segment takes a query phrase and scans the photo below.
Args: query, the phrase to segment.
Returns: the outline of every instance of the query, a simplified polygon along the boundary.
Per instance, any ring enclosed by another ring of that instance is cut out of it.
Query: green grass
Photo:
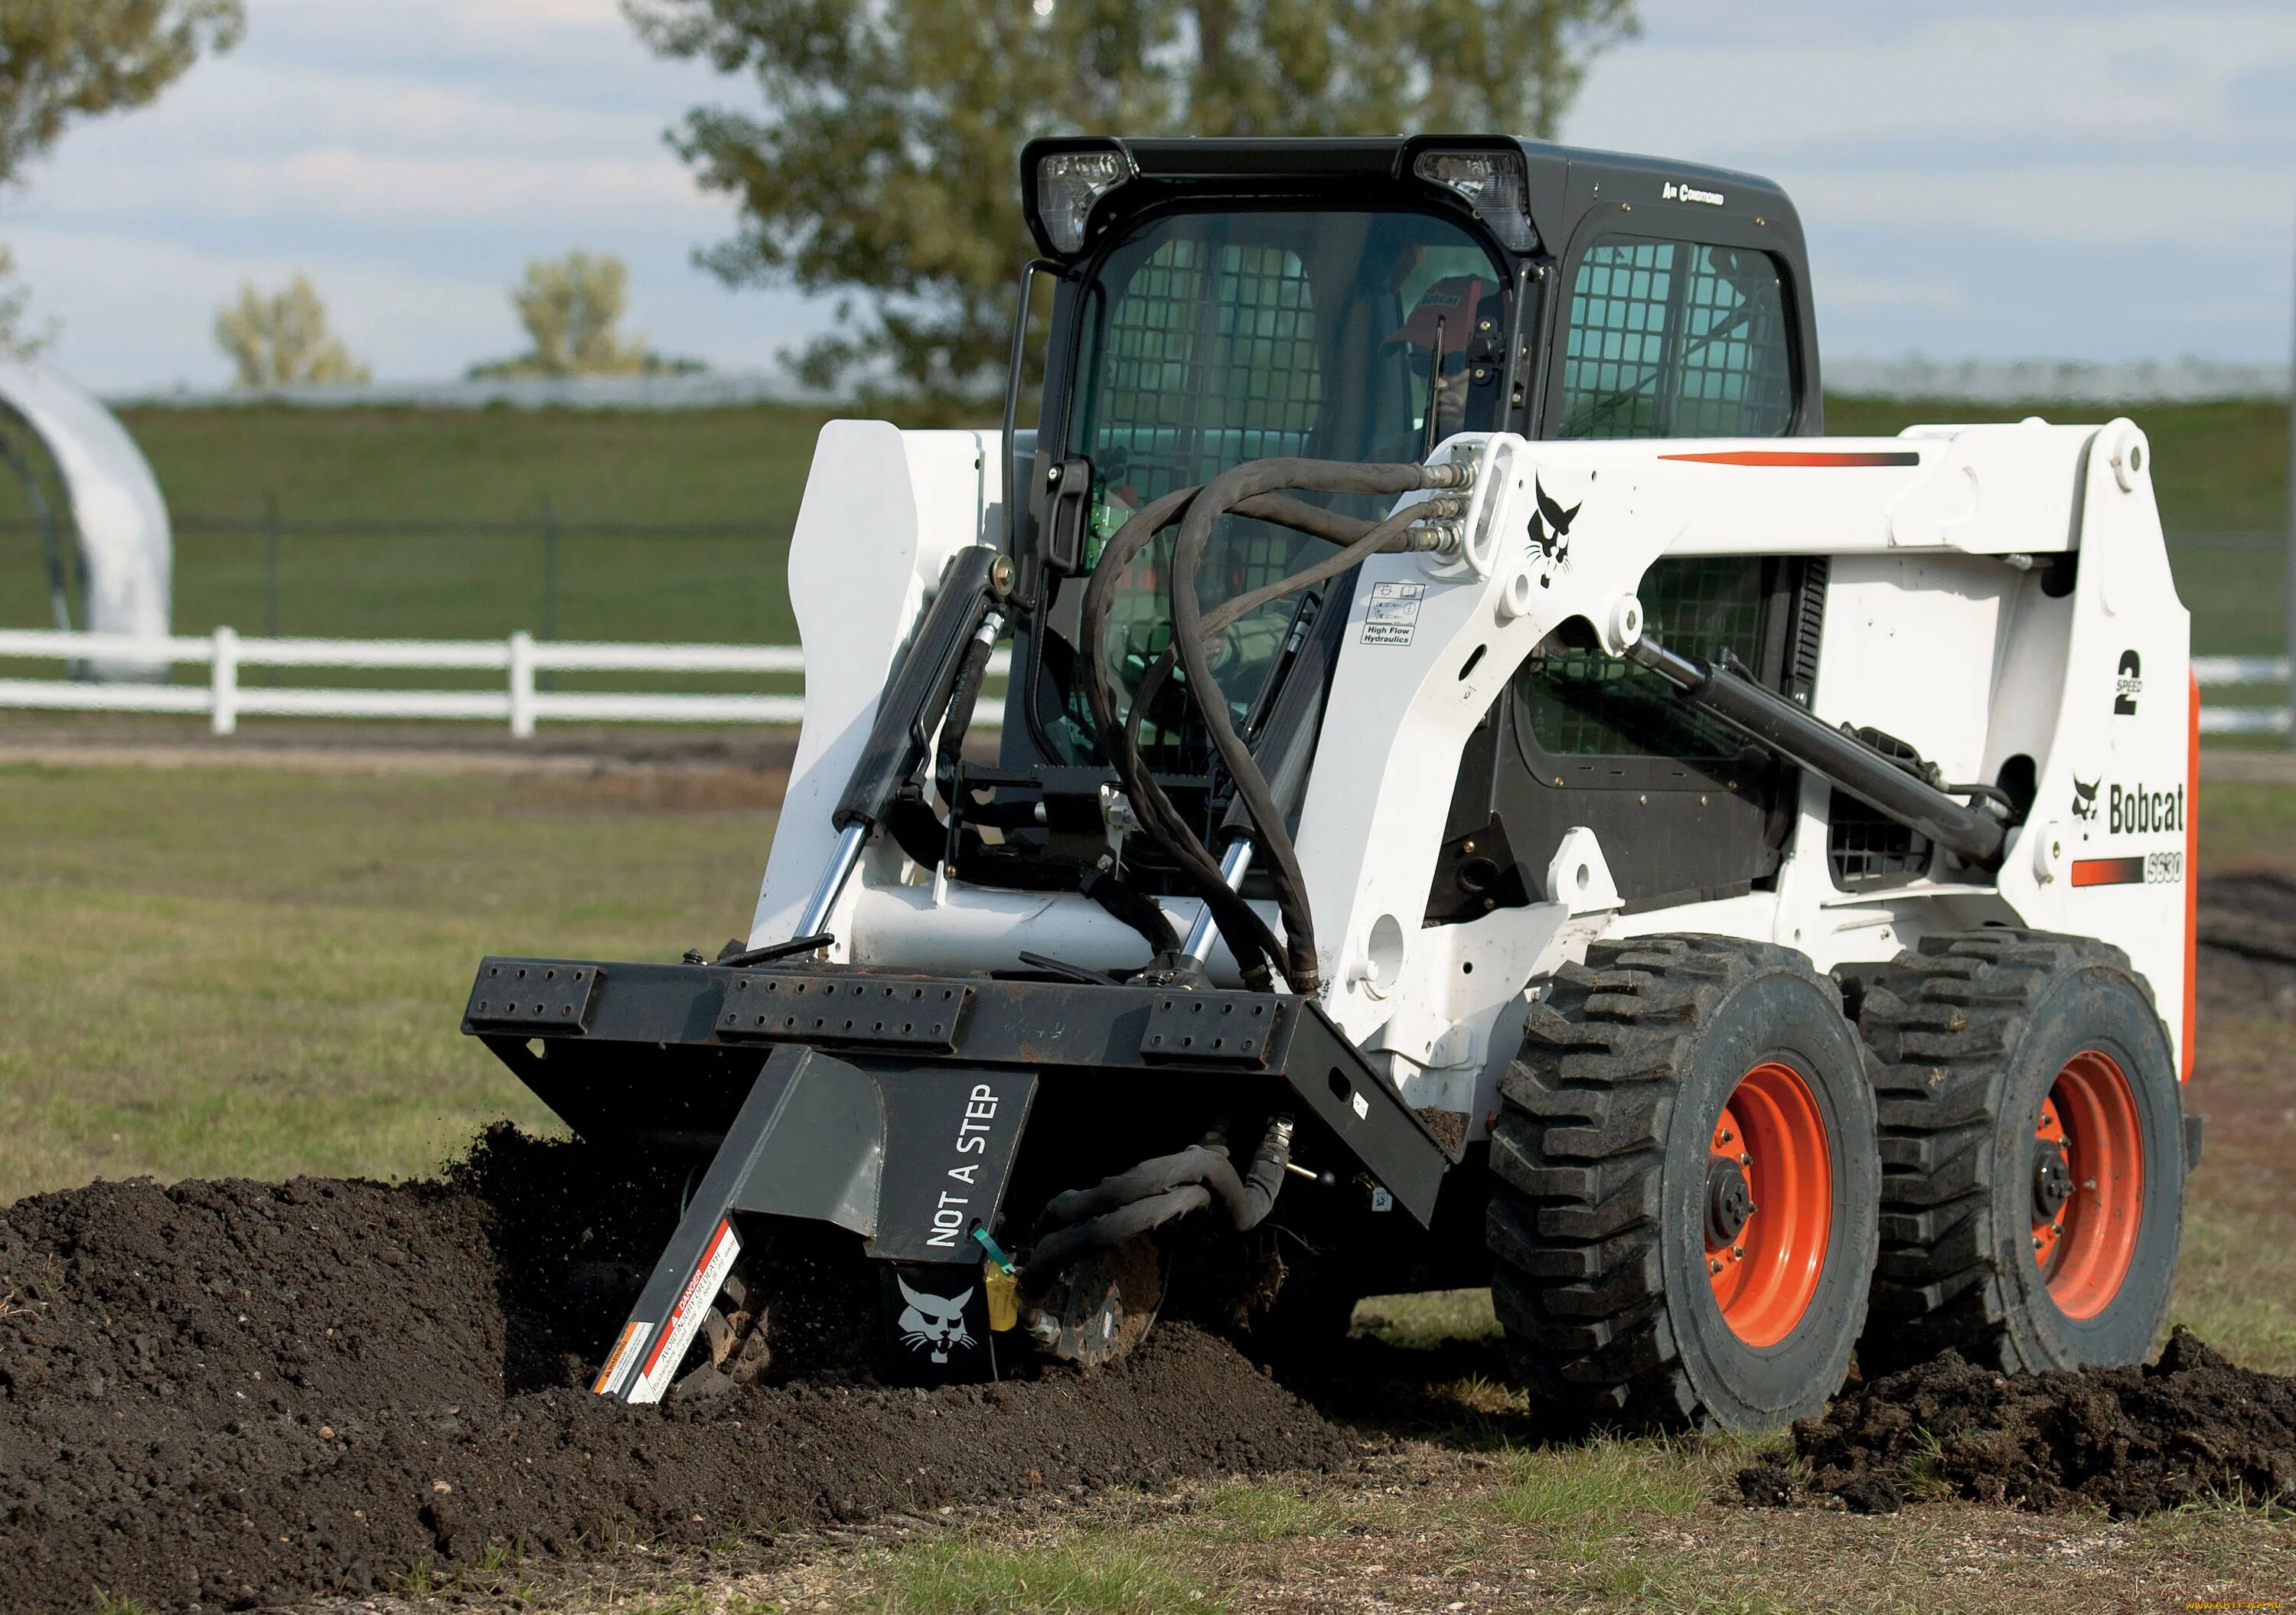
[[[890,1555],[882,1578],[887,1587],[882,1602],[871,1604],[893,1615],[1166,1615],[1177,1611],[1218,1611],[1227,1606],[1147,1545],[1111,1536],[1085,1535],[1044,1546],[1015,1546],[980,1537],[928,1540]]]
[[[1500,1512],[1514,1523],[1555,1529],[1580,1538],[1599,1539],[1613,1533],[1629,1517],[1680,1515],[1696,1507],[1707,1491],[1702,1476],[1682,1461],[1685,1448],[1678,1442],[1599,1438],[1577,1446],[1510,1450],[1501,1463],[1504,1483],[1496,1502]]]
[[[545,504],[562,523],[740,524],[738,536],[561,537],[555,630],[558,637],[786,643],[794,635],[783,589],[787,545],[823,412],[777,406],[670,413],[142,408],[125,414],[178,517],[259,521],[272,500],[285,521],[525,522],[520,532],[445,537],[412,533],[290,537],[280,546],[279,628],[300,635],[489,637],[544,627],[544,543],[538,521]],[[2132,412],[2152,435],[2163,517],[2201,650],[2254,653],[2277,648],[2282,635],[2281,531],[2286,515],[2286,411],[2270,403],[2148,406]],[[266,621],[265,544],[260,534],[201,532],[189,523],[178,536],[175,618],[180,632],[203,633],[222,623],[258,633]],[[1843,434],[1893,433],[1912,422],[2099,418],[2104,412],[2079,407],[1833,399],[1828,426]],[[23,531],[0,530],[0,625],[44,625],[48,611],[35,539]],[[0,475],[0,523],[23,513],[13,480]],[[2263,543],[2199,537],[2266,534]]]
[[[726,804],[721,792],[686,801],[674,781],[636,797],[613,780],[311,776],[242,771],[121,772],[0,769],[0,1201],[94,1176],[418,1173],[436,1166],[487,1119],[507,1115],[540,1127],[548,1116],[456,1026],[472,969],[485,952],[547,952],[667,959],[743,931],[772,831],[768,810]]]

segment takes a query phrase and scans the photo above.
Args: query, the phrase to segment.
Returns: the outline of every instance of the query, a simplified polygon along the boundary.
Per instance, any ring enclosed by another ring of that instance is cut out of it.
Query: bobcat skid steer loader
[[[1040,141],[1024,154],[1026,215],[1043,257],[1024,272],[1004,433],[834,422],[821,433],[789,564],[808,665],[803,740],[747,942],[677,963],[489,957],[463,1022],[581,1135],[695,1162],[679,1229],[601,1362],[596,1391],[633,1403],[746,1363],[743,1252],[796,1231],[874,1263],[890,1368],[922,1380],[985,1378],[1035,1356],[1099,1364],[1139,1339],[1170,1288],[1226,1284],[1276,1335],[1336,1330],[1365,1292],[1489,1283],[1522,1383],[1561,1422],[1765,1428],[1815,1410],[1844,1380],[1948,1348],[2008,1369],[2135,1360],[2162,1322],[2198,1131],[2181,1103],[2192,1039],[2194,690],[2142,433],[2128,422],[1920,428],[1881,441],[1824,437],[1804,238],[1787,198],[1752,176],[1503,138]],[[1053,294],[1034,431],[1014,430],[1037,280]],[[1002,709],[980,698],[993,654],[1010,644]]]

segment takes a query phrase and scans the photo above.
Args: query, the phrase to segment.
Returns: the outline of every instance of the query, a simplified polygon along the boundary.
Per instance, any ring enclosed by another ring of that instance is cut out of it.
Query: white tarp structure
[[[161,492],[142,453],[119,422],[97,399],[54,367],[34,359],[0,362],[0,416],[20,421],[46,450],[60,475],[85,570],[84,629],[95,633],[159,640],[170,631],[172,535]],[[88,676],[107,680],[166,679],[168,662],[108,659],[88,664]]]

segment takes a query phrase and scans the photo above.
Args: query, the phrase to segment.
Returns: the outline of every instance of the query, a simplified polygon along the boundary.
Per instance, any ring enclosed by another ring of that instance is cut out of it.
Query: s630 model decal
[[[2136,856],[2075,860],[2071,867],[2071,885],[2076,888],[2126,884],[2179,884],[2184,877],[2184,854],[2180,851],[2162,851]]]

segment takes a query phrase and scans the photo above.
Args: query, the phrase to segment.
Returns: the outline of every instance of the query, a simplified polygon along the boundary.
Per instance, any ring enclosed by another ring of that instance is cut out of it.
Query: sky
[[[53,358],[89,385],[109,391],[222,384],[230,369],[211,338],[214,312],[245,280],[273,288],[299,270],[317,283],[348,345],[385,381],[441,380],[523,346],[505,291],[529,258],[578,247],[621,254],[632,268],[632,321],[656,349],[734,371],[773,368],[778,351],[828,324],[831,306],[783,289],[726,289],[692,258],[734,227],[732,203],[701,192],[662,135],[693,104],[754,105],[748,83],[651,56],[609,0],[251,0],[248,38],[234,53],[200,65],[155,107],[79,126],[0,203],[0,242],[13,249],[38,317],[62,323]],[[1822,349],[1834,357],[2287,362],[2296,248],[2296,4],[2186,0],[2172,6],[2112,0],[1931,0],[1917,8],[1866,0],[1642,0],[1643,34],[1598,61],[1562,132],[1570,142],[1742,168],[1780,181],[1797,201],[1811,247]]]

